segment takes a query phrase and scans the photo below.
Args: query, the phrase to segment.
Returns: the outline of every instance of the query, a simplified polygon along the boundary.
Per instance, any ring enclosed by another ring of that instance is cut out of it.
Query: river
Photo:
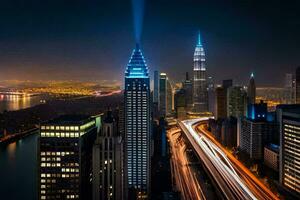
[[[30,107],[40,104],[40,100],[44,99],[44,96],[40,95],[30,96],[28,96],[12,95],[0,94],[0,113],[1,113],[6,110],[9,111],[24,109]]]
[[[1,200],[18,200],[22,199],[27,200],[37,200],[37,182],[36,184],[37,176],[37,140],[38,134],[34,134],[10,144],[4,145],[0,145],[0,190]]]

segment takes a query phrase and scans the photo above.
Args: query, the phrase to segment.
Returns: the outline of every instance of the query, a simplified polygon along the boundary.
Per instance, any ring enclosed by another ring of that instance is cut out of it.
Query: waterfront
[[[36,164],[37,148],[37,140],[38,134],[34,134],[29,136],[12,143],[5,145],[0,145],[0,189],[1,199],[17,200],[22,199],[28,199],[33,200],[37,199],[36,196],[36,182],[37,168]]]
[[[41,95],[29,96],[14,95],[0,94],[0,113],[1,113],[6,110],[7,111],[13,111],[27,108],[40,104],[40,101],[44,99],[44,96]]]

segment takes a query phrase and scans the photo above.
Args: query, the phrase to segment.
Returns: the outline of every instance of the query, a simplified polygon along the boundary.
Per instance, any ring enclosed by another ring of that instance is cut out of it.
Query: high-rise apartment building
[[[101,129],[98,134],[93,149],[93,200],[105,199],[118,200],[122,200],[124,195],[123,164],[123,139],[120,134],[118,130],[117,122],[113,116],[111,111],[108,111],[106,117],[103,119]]]
[[[125,90],[124,95],[125,101],[125,147],[126,165],[125,169],[127,173],[126,175],[128,191],[130,191],[128,198],[132,198],[131,195],[134,195],[138,198],[145,198],[149,197],[150,191],[150,155],[151,151],[150,146],[151,141],[150,134],[151,129],[150,102],[150,84],[148,68],[147,66],[141,50],[138,45],[133,51],[125,72]]]
[[[205,56],[205,52],[201,41],[200,34],[200,32],[198,36],[198,40],[194,53],[194,60],[193,58],[194,63],[193,74],[194,72],[193,87],[193,99],[194,111],[197,112],[207,112],[208,110],[208,101],[207,86],[206,75]]]
[[[299,196],[300,194],[300,149],[300,105],[298,104],[296,105],[278,105],[276,111],[280,129],[280,143],[279,158],[280,162],[279,167],[279,179],[282,186],[293,192]]]
[[[92,149],[95,138],[100,125],[100,116],[94,117],[80,116],[74,115],[76,116],[62,116],[53,120],[40,124],[40,135],[38,141],[38,199],[92,199]]]

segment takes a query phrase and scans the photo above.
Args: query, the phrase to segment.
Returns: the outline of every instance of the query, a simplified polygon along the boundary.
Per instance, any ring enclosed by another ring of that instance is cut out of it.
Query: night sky
[[[192,71],[192,60],[197,38],[197,33],[200,28],[203,43],[207,56],[207,65],[208,75],[214,77],[217,82],[223,79],[233,78],[236,83],[246,83],[251,72],[255,74],[257,85],[262,86],[282,86],[284,74],[294,72],[296,67],[300,65],[300,5],[297,1],[261,0],[256,1],[244,0],[231,1],[171,0],[146,0],[141,45],[151,73],[156,69],[167,73],[172,80],[178,81],[184,78],[185,71]],[[0,79],[45,80],[55,79],[60,80],[66,79],[81,80],[118,80],[122,81],[125,68],[135,43],[131,1],[118,0],[49,0],[2,0],[0,8]]]

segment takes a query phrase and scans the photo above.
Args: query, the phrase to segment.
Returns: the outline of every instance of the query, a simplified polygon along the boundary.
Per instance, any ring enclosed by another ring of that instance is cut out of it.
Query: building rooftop
[[[90,121],[91,121],[91,117],[87,115],[63,115],[56,118],[42,123],[42,124],[53,125],[81,125],[86,123]]]

